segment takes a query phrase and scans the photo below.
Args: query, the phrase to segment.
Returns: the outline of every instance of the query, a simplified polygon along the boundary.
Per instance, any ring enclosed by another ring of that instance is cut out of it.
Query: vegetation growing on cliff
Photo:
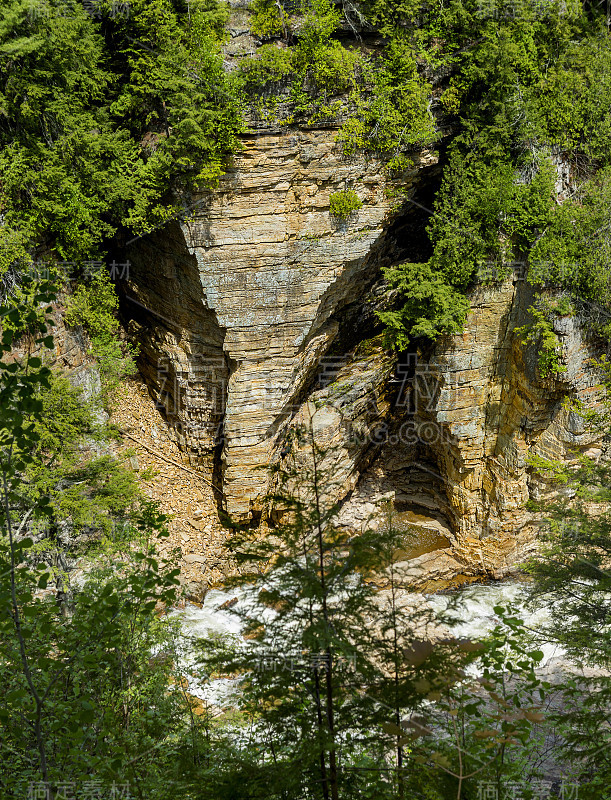
[[[345,220],[353,213],[362,207],[362,202],[354,190],[349,189],[334,193],[330,197],[330,214],[340,220]]]
[[[344,119],[337,139],[347,157],[363,151],[383,156],[392,175],[403,172],[414,149],[432,144],[439,138],[439,124],[452,128],[452,140],[428,232],[435,250],[430,264],[431,310],[387,309],[388,341],[403,346],[409,337],[453,332],[464,318],[465,302],[460,298],[449,319],[440,310],[451,296],[464,296],[477,281],[508,274],[516,262],[530,264],[530,280],[543,287],[556,280],[586,301],[601,300],[605,194],[611,112],[611,76],[609,42],[602,10],[578,5],[526,2],[512,14],[502,5],[469,1],[453,4],[369,0],[342,10],[330,0],[256,1],[251,8],[251,28],[266,43],[232,75],[224,70],[220,51],[228,9],[217,0],[199,0],[184,7],[178,0],[133,0],[127,13],[118,13],[110,0],[101,0],[94,15],[77,3],[66,6],[40,1],[13,0],[3,8],[0,29],[0,90],[5,111],[0,124],[0,166],[3,170],[1,260],[5,270],[42,242],[60,258],[77,260],[99,255],[108,240],[126,228],[141,234],[177,214],[195,185],[213,186],[224,170],[225,159],[236,149],[243,101],[271,109],[284,99],[290,112],[283,122]],[[571,196],[561,205],[556,202],[556,171],[561,163],[572,170]],[[358,45],[358,34],[375,28],[386,36],[385,47],[372,50]],[[400,268],[404,287],[417,279],[423,267],[407,264]],[[343,25],[357,32],[356,46],[339,35]],[[578,222],[578,215],[593,226],[588,234]],[[578,282],[566,276],[580,264]]]
[[[385,158],[390,175],[402,174],[416,149],[436,143],[441,125],[452,133],[444,164],[442,184],[432,208],[428,232],[434,253],[428,266],[406,263],[387,272],[394,300],[380,318],[387,327],[387,342],[403,348],[411,337],[435,337],[460,330],[468,309],[467,294],[478,283],[498,282],[516,270],[541,289],[559,287],[586,302],[603,302],[608,292],[605,214],[611,116],[611,53],[604,9],[573,3],[524,2],[513,10],[500,3],[465,2],[446,4],[442,2],[366,0],[341,12],[330,0],[303,0],[299,3],[258,1],[253,5],[252,30],[268,41],[253,58],[243,60],[241,70],[247,97],[263,113],[275,114],[284,102],[286,115],[275,120],[282,123],[335,119],[342,122],[337,139],[346,157],[369,152]],[[340,35],[340,24],[357,32],[380,31],[387,39],[379,51],[349,44]],[[420,292],[410,291],[423,280],[423,269],[427,276]],[[528,341],[538,338],[534,327]],[[541,351],[542,370],[547,356]]]
[[[13,328],[4,327],[0,351],[0,617],[0,742],[3,752],[0,780],[2,796],[16,800],[35,793],[58,800],[76,785],[97,784],[100,793],[130,781],[153,790],[161,777],[139,756],[188,728],[191,709],[184,693],[168,691],[170,680],[179,676],[172,668],[173,657],[152,659],[153,650],[176,650],[173,624],[157,620],[156,604],[176,598],[176,573],[156,559],[153,538],[164,535],[164,520],[150,503],[141,500],[133,475],[107,452],[97,456],[91,452],[107,441],[88,403],[64,377],[54,374],[32,350],[35,344],[47,351],[55,346],[48,332],[52,287],[44,286],[32,296],[35,307],[0,308],[2,319],[11,318]],[[81,576],[78,586],[71,585],[67,568],[75,549],[86,550],[81,534],[104,534],[106,545]],[[30,344],[20,358],[14,358],[15,330],[28,334]],[[166,780],[172,764],[164,764]]]
[[[253,91],[261,96],[254,106],[262,113],[265,107],[272,113],[282,101],[291,109],[287,118],[278,120],[284,124],[296,122],[345,119],[337,139],[347,157],[361,151],[378,153],[394,166],[402,164],[401,156],[412,147],[433,143],[437,136],[430,110],[430,86],[418,72],[414,48],[398,28],[380,54],[368,55],[358,46],[347,47],[338,40],[337,33],[345,17],[331,0],[308,0],[295,4],[272,3],[266,1],[253,5],[252,32],[260,35],[262,20],[275,20],[266,29],[269,35],[292,41],[289,48],[265,44],[253,58],[245,59],[240,68],[246,82],[247,96],[253,102]],[[274,84],[278,79],[278,66],[282,66],[282,77],[292,76],[290,90],[283,94]],[[283,24],[279,24],[281,7]]]
[[[518,12],[510,15],[506,9],[466,3],[449,7],[433,20],[424,5],[374,2],[367,5],[379,24],[385,24],[389,30],[400,24],[410,27],[415,51],[433,70],[446,70],[451,74],[440,97],[442,112],[455,129],[428,231],[434,249],[430,267],[438,285],[429,309],[416,316],[407,308],[384,314],[390,340],[403,347],[411,334],[432,336],[455,331],[465,304],[449,323],[440,318],[438,307],[451,291],[464,296],[477,282],[497,281],[514,271],[541,287],[555,285],[590,303],[606,296],[608,261],[605,248],[606,164],[610,156],[608,130],[611,118],[610,43],[602,9],[522,3]],[[557,197],[560,166],[572,175],[562,197]],[[419,265],[402,266],[404,284],[418,275]],[[396,275],[388,274],[396,286]]]
[[[16,306],[23,301],[28,276],[64,282],[73,292],[65,315],[67,324],[84,326],[89,335],[107,400],[123,376],[133,371],[135,350],[118,340],[117,296],[102,261],[111,240],[119,248],[129,234],[140,235],[183,213],[191,190],[215,186],[237,144],[237,135],[243,126],[238,93],[223,67],[220,45],[226,35],[227,7],[216,0],[194,0],[187,6],[167,0],[133,0],[120,6],[112,0],[100,0],[90,4],[63,0],[7,0],[0,10],[0,275],[3,296]],[[96,267],[93,277],[86,277],[92,264]]]
[[[0,158],[2,174],[2,209],[4,226],[35,244],[47,243],[64,259],[91,258],[120,225],[144,232],[172,214],[172,191],[185,188],[195,180],[213,184],[222,171],[223,157],[234,148],[240,125],[239,110],[222,67],[218,44],[224,18],[223,6],[214,2],[194,3],[191,14],[179,14],[169,0],[133,0],[126,15],[113,14],[110,0],[99,3],[97,19],[78,3],[11,0],[0,11]]]
[[[85,3],[8,0],[0,13],[0,266],[4,297],[0,401],[0,676],[3,797],[23,798],[31,780],[43,779],[57,797],[62,783],[128,780],[141,798],[324,800],[474,797],[480,776],[497,786],[521,772],[542,716],[543,686],[533,671],[542,654],[525,643],[519,621],[497,608],[502,623],[483,650],[484,679],[468,682],[469,643],[446,641],[459,655],[440,671],[437,648],[412,632],[412,648],[399,648],[397,634],[414,621],[396,610],[392,569],[396,543],[376,533],[338,534],[319,498],[320,476],[298,468],[300,498],[283,498],[294,513],[265,540],[248,541],[255,582],[269,581],[260,597],[277,615],[250,620],[251,652],[265,657],[293,648],[310,659],[299,675],[278,673],[268,662],[254,670],[243,650],[216,663],[240,671],[245,693],[241,712],[212,725],[205,707],[190,694],[172,624],[155,610],[176,599],[176,574],[158,559],[151,540],[165,522],[139,494],[133,473],[109,453],[109,432],[84,393],[46,367],[37,351],[53,347],[44,318],[53,295],[26,280],[42,257],[72,262],[76,277],[65,320],[88,330],[96,359],[111,387],[131,361],[118,344],[117,300],[107,275],[82,280],[81,261],[102,256],[110,239],[145,233],[179,213],[197,187],[214,187],[238,141],[242,102],[285,90],[291,112],[285,124],[345,118],[337,141],[348,159],[358,152],[381,156],[392,174],[405,170],[415,149],[435,143],[442,123],[450,140],[429,229],[434,254],[427,263],[403,263],[385,272],[396,302],[380,314],[390,345],[404,349],[412,337],[434,338],[459,331],[468,310],[467,292],[478,282],[497,282],[522,264],[541,295],[523,339],[538,346],[541,376],[562,371],[552,319],[585,306],[595,310],[609,302],[609,245],[611,93],[609,33],[603,9],[574,3],[522,4],[515,15],[494,4],[369,0],[346,12],[364,33],[367,19],[385,35],[384,48],[370,50],[341,42],[342,10],[329,0],[287,3],[255,0],[251,28],[267,43],[232,76],[224,71],[220,50],[228,8],[214,0],[133,0],[126,15],[114,13],[111,0],[101,0],[93,16]],[[595,668],[609,668],[609,517],[595,506],[608,500],[608,473],[585,459],[568,476],[542,460],[532,466],[562,479],[578,502],[559,501],[551,511],[545,558],[530,566],[542,592],[552,598],[556,640]],[[600,675],[589,694],[575,681],[564,695],[575,705],[563,730],[567,754],[596,800],[608,800],[608,738],[609,681]],[[71,588],[64,578],[69,537],[103,542],[98,562]],[[393,594],[390,610],[372,626],[374,587],[365,578],[381,544]],[[335,196],[330,208],[340,220],[358,208],[358,195],[348,190]],[[432,728],[405,712],[417,708],[431,713]],[[357,651],[357,668],[344,675],[338,665]],[[571,172],[559,198],[558,171],[564,164]],[[563,304],[547,299],[558,288],[569,298]]]
[[[288,15],[283,6],[283,4],[274,0],[254,0],[251,6],[252,17],[251,24],[251,29],[252,33],[264,39],[270,37],[283,35],[287,39],[288,31]]]
[[[533,322],[516,330],[516,334],[523,336],[522,345],[534,345],[537,350],[537,359],[539,375],[543,378],[554,376],[566,371],[566,366],[561,362],[562,348],[558,335],[554,331],[554,320],[563,316],[571,316],[574,311],[573,307],[566,297],[552,299],[537,295],[535,302],[530,308],[530,312]]]
[[[570,466],[549,457],[537,456],[530,459],[530,467],[548,482],[549,488],[554,490],[551,499],[540,498],[529,502],[530,509],[540,514],[540,553],[525,566],[533,579],[531,595],[537,607],[548,609],[549,619],[542,632],[545,639],[567,652],[574,663],[586,668],[583,674],[570,677],[563,686],[564,702],[551,719],[561,735],[559,749],[564,758],[574,760],[580,781],[588,797],[607,798],[611,779],[611,754],[609,728],[609,708],[611,704],[611,574],[609,570],[611,554],[611,471],[605,459],[593,459],[575,450],[574,461]],[[611,365],[606,357],[597,364],[604,378],[600,388],[602,402],[601,411],[588,411],[579,404],[567,404],[570,410],[584,416],[590,434],[605,434],[608,440],[611,405]]]
[[[123,343],[118,339],[120,324],[117,318],[118,299],[108,275],[105,271],[99,271],[86,282],[79,283],[69,297],[65,315],[65,322],[71,326],[82,325],[89,336],[91,343],[91,352],[95,359],[101,376],[104,398],[109,401],[123,378],[134,373],[136,368],[135,364],[136,348],[130,343]]]
[[[408,348],[410,337],[424,337],[435,341],[440,335],[457,333],[461,330],[469,308],[469,303],[465,295],[458,291],[428,264],[405,263],[398,266],[384,269],[384,274],[390,286],[396,289],[400,301],[396,309],[379,312],[378,316],[385,326],[385,336],[387,344],[400,350]]]

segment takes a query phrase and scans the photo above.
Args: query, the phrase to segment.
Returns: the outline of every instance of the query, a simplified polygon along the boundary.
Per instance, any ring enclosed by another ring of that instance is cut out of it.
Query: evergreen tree
[[[187,751],[194,763],[206,749],[192,714],[192,701],[184,691],[172,691],[170,686],[182,687],[185,680],[178,667],[175,624],[157,618],[157,605],[171,603],[176,597],[176,572],[156,559],[154,545],[155,535],[167,535],[163,518],[149,502],[132,517],[131,535],[98,554],[94,564],[80,563],[85,570],[72,598],[69,615],[47,586],[56,576],[49,567],[48,549],[33,546],[32,526],[46,517],[57,522],[71,479],[79,487],[76,493],[102,516],[117,510],[105,506],[112,494],[113,468],[98,465],[75,482],[74,449],[88,429],[87,414],[70,393],[71,402],[44,421],[48,391],[53,398],[53,376],[34,349],[54,346],[48,330],[52,286],[43,286],[32,293],[33,306],[2,309],[3,331],[0,347],[0,601],[0,739],[3,755],[0,777],[2,796],[19,800],[32,791],[62,798],[62,785],[83,792],[86,781],[110,789],[111,783],[130,783],[140,797],[167,797],[164,781],[145,756],[152,750]],[[170,756],[160,752],[160,765],[169,768]],[[69,516],[77,523],[74,507]],[[22,343],[21,358],[15,343]],[[185,756],[178,763],[184,770]]]
[[[278,521],[262,538],[248,530],[236,532],[229,551],[242,567],[235,583],[244,592],[236,610],[244,624],[245,643],[207,659],[208,669],[241,677],[238,706],[251,723],[250,737],[237,773],[243,770],[244,785],[232,783],[231,797],[324,798],[393,798],[406,796],[407,787],[413,787],[404,759],[405,731],[398,729],[403,713],[420,705],[423,696],[416,683],[464,660],[464,655],[440,644],[416,664],[404,654],[432,614],[423,607],[397,602],[395,579],[390,571],[390,607],[386,609],[380,599],[376,582],[389,580],[384,571],[404,537],[390,526],[387,531],[344,532],[335,525],[338,507],[329,501],[327,489],[332,481],[332,458],[316,444],[311,427],[293,432],[292,451],[277,474],[277,490],[270,498],[270,517]]]
[[[106,241],[124,227],[142,233],[183,210],[173,191],[185,192],[198,182],[211,186],[221,176],[226,156],[234,150],[241,125],[237,92],[223,70],[219,47],[226,15],[223,5],[215,0],[200,0],[178,10],[170,0],[131,0],[128,14],[114,14],[112,0],[96,2],[96,14],[89,14],[82,3],[63,0],[7,0],[0,10],[0,167],[3,176],[0,198],[3,221],[0,250],[8,249],[7,264],[15,263],[33,246],[47,245],[61,258],[76,262],[98,256]]]
[[[611,471],[607,458],[594,460],[575,452],[572,462],[562,462],[540,457],[532,458],[531,467],[548,482],[548,491],[542,499],[531,503],[531,508],[541,514],[540,553],[526,567],[534,580],[531,596],[532,602],[547,609],[551,621],[538,632],[540,636],[559,645],[570,664],[563,687],[564,705],[557,715],[564,739],[563,755],[592,798],[607,798],[611,769],[611,741],[608,722],[611,705],[611,545],[611,514],[609,510]],[[611,364],[604,358],[598,364],[603,376],[601,410],[589,411],[579,404],[568,403],[571,413],[582,414],[591,433],[597,433],[608,442],[611,401]]]

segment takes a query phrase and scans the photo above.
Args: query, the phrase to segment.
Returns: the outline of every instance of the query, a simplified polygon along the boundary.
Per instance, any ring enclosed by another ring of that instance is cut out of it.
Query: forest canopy
[[[412,337],[434,338],[461,330],[469,307],[467,296],[475,284],[501,280],[519,263],[543,294],[551,287],[585,302],[607,302],[609,278],[606,199],[611,133],[611,57],[605,4],[529,0],[511,5],[484,0],[336,3],[326,0],[253,0],[249,7],[251,32],[257,44],[254,55],[224,61],[229,5],[218,0],[152,0],[77,2],[70,0],[7,0],[0,11],[0,213],[0,271],[10,283],[41,253],[74,264],[101,257],[127,235],[141,235],[188,210],[194,193],[215,187],[238,149],[240,133],[255,125],[335,124],[338,145],[346,158],[373,155],[383,158],[389,177],[400,178],[418,150],[439,148],[445,169],[428,228],[433,255],[427,264],[403,263],[386,272],[393,302],[381,314],[389,345],[403,349]],[[556,369],[549,335],[540,362]],[[375,31],[383,35],[383,47],[367,44]],[[543,301],[538,308],[552,327],[553,316]],[[571,174],[570,185],[561,188],[563,170]],[[588,253],[580,267],[574,253]]]

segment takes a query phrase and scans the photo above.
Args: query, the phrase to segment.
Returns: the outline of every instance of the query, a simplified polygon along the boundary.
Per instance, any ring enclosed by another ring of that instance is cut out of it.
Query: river
[[[452,629],[452,634],[460,638],[480,639],[488,634],[500,620],[494,610],[495,606],[510,606],[519,609],[519,615],[528,629],[535,630],[548,620],[546,609],[533,610],[524,605],[525,593],[525,584],[518,581],[508,581],[484,584],[473,584],[452,592],[433,595],[409,595],[411,601],[415,600],[427,604],[441,616],[449,613],[459,621]],[[187,603],[183,609],[174,609],[171,614],[179,618],[187,638],[207,637],[215,634],[232,637],[239,642],[244,642],[240,635],[241,622],[234,610],[244,609],[254,599],[254,593],[246,588],[231,591],[209,590],[202,605]],[[190,676],[189,681],[189,690],[191,694],[216,706],[230,705],[236,684],[236,680],[223,678],[206,681]],[[537,647],[545,653],[540,666],[544,668],[561,663],[563,654],[557,645],[538,642]],[[226,607],[236,599],[231,608]],[[274,614],[267,610],[263,613]]]

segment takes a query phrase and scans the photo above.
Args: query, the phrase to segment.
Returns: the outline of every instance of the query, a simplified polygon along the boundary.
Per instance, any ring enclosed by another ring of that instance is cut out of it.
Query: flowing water
[[[420,595],[421,600],[441,614],[448,613],[459,621],[452,629],[453,635],[477,640],[485,636],[500,620],[494,610],[495,606],[512,606],[519,609],[519,614],[528,629],[535,629],[547,620],[548,615],[545,609],[534,611],[523,606],[525,584],[515,581],[490,584],[477,584],[443,595]],[[240,620],[232,610],[244,609],[254,600],[255,594],[248,588],[230,591],[210,590],[201,605],[187,604],[184,609],[175,609],[171,614],[180,618],[185,633],[189,637],[206,637],[217,634],[231,636],[244,647],[249,646],[240,635]],[[220,678],[207,681],[192,676],[189,680],[189,690],[191,694],[216,706],[229,706],[236,689],[236,679]],[[557,646],[549,644],[536,644],[544,653],[543,666],[561,662],[563,653]],[[274,613],[266,609],[264,613]]]
[[[430,605],[439,612],[444,612],[457,601],[457,609],[454,615],[461,620],[452,630],[456,636],[474,639],[481,639],[499,623],[500,619],[494,610],[496,606],[511,606],[517,609],[517,614],[523,621],[526,628],[534,632],[549,620],[549,612],[544,608],[534,610],[524,605],[526,590],[525,584],[517,581],[509,581],[486,584],[477,584],[471,585],[451,594],[433,595],[428,598]],[[543,666],[552,660],[562,658],[563,652],[557,645],[538,642],[537,647],[544,652]]]

